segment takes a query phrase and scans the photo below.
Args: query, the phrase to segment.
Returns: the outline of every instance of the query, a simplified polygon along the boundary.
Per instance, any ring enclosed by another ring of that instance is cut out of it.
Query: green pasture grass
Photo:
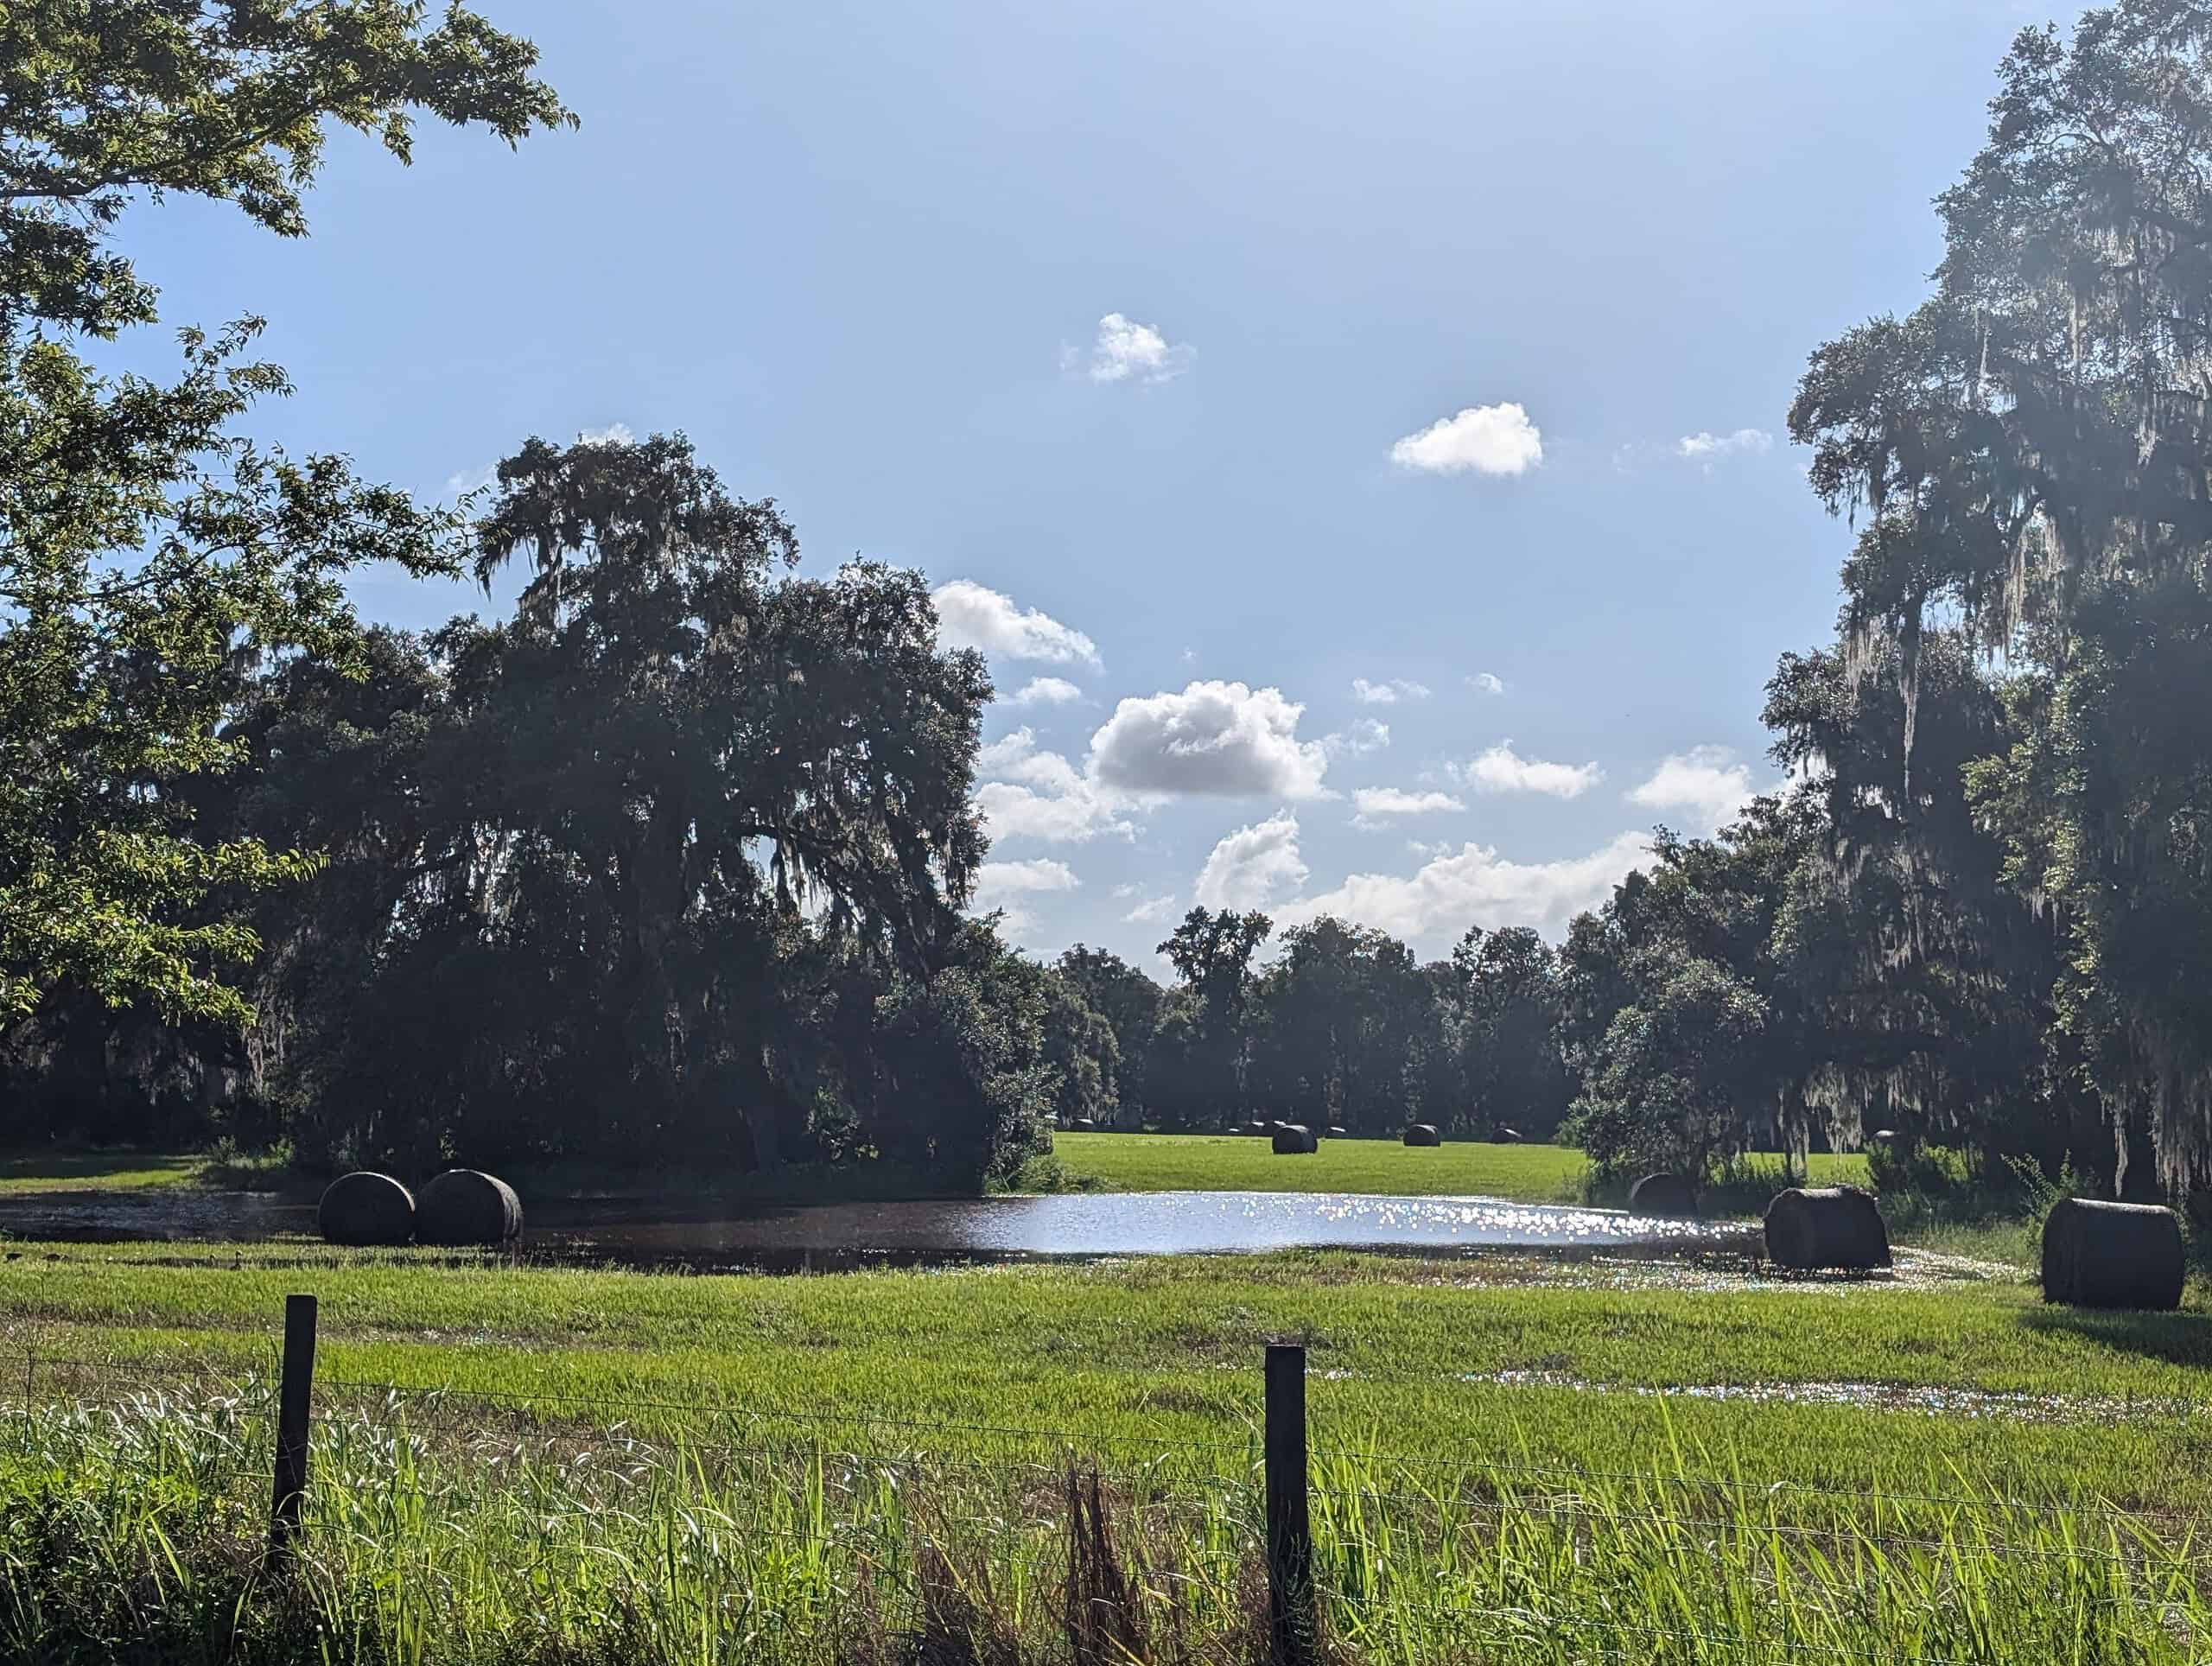
[[[929,1625],[982,1625],[1006,1645],[943,1658],[1065,1660],[1066,1464],[1102,1470],[1154,1660],[1251,1661],[1262,1345],[1306,1343],[1319,1552],[1330,1631],[1356,1663],[1779,1659],[2192,1661],[2210,1624],[2201,1526],[2212,1510],[2212,1431],[2196,1408],[2212,1358],[2212,1313],[2082,1315],[2046,1309],[2016,1277],[1762,1283],[1732,1262],[1639,1264],[1593,1255],[1413,1261],[1331,1252],[787,1277],[574,1269],[423,1251],[359,1252],[294,1245],[9,1245],[0,1264],[0,1658],[42,1637],[48,1662],[127,1654],[256,1662],[898,1661]],[[277,1588],[245,1580],[266,1505],[267,1412],[284,1295],[320,1298],[316,1466],[299,1580]]]
[[[2104,1497],[2212,1498],[2212,1433],[2190,1416],[2212,1364],[2212,1314],[2088,1314],[2046,1308],[2024,1282],[1758,1284],[1730,1266],[1656,1269],[1688,1288],[1654,1288],[1602,1259],[1419,1261],[1327,1253],[798,1277],[667,1275],[511,1265],[415,1252],[341,1252],[302,1246],[18,1246],[0,1265],[0,1332],[32,1371],[157,1383],[180,1364],[264,1371],[274,1358],[284,1294],[306,1290],[321,1298],[322,1371],[331,1383],[391,1383],[519,1400],[557,1415],[573,1402],[637,1402],[647,1424],[655,1407],[711,1407],[739,1415],[1048,1429],[1032,1447],[1243,1438],[1258,1408],[1260,1351],[1268,1340],[1302,1339],[1311,1349],[1317,1420],[1394,1456],[1445,1447],[1617,1466],[1650,1449],[1662,1417],[1773,1478],[1897,1484],[1969,1454],[2016,1489],[2047,1478]],[[2040,1397],[2048,1403],[1966,1404],[1947,1417],[1942,1392]]]
[[[204,1167],[205,1159],[187,1154],[124,1149],[58,1148],[0,1154],[0,1195],[42,1192],[141,1189],[193,1183]]]
[[[1530,1203],[1576,1203],[1585,1196],[1589,1164],[1580,1150],[1553,1145],[1449,1141],[1438,1148],[1408,1148],[1395,1139],[1324,1139],[1314,1154],[1276,1155],[1267,1140],[1243,1135],[1062,1133],[1054,1135],[1055,1154],[1071,1174],[1094,1178],[1112,1190],[1139,1192],[1238,1190],[1414,1196],[1485,1196]],[[1864,1155],[1819,1154],[1809,1160],[1812,1184],[1866,1183],[1867,1170]],[[1780,1185],[1779,1158],[1772,1165]]]
[[[68,1406],[1,1419],[0,1652],[39,1662],[446,1663],[826,1663],[1086,1661],[1129,1665],[1262,1661],[1262,1494],[1249,1445],[1173,1468],[1116,1465],[1089,1485],[1054,1464],[948,1461],[915,1448],[857,1451],[820,1438],[776,1446],[734,1428],[659,1440],[619,1430],[440,1425],[391,1405],[323,1413],[294,1562],[282,1577],[257,1577],[270,1424],[265,1400],[250,1395]],[[1753,1487],[1726,1472],[1695,1480],[1684,1466],[1715,1459],[1663,1434],[1636,1472],[1560,1479],[1475,1464],[1400,1465],[1358,1447],[1319,1453],[1311,1468],[1316,1605],[1332,1662],[1524,1666],[1555,1662],[1743,1663],[1828,1658],[1886,1663],[2191,1662],[2211,1622],[2201,1555],[2183,1526],[2076,1507],[2027,1510],[1961,1486],[1945,1498],[1824,1497]]]

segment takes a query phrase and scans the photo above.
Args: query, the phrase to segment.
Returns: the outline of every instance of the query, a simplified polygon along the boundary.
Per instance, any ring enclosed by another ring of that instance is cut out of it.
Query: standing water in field
[[[1095,1193],[804,1205],[692,1204],[675,1208],[651,1197],[531,1202],[531,1249],[650,1262],[685,1260],[766,1266],[848,1255],[925,1262],[1255,1251],[1313,1247],[1427,1253],[1490,1248],[1683,1247],[1749,1241],[1753,1228],[1641,1218],[1617,1211],[1523,1205],[1493,1199],[1229,1192],[1158,1193]],[[0,1199],[0,1232],[44,1239],[254,1240],[312,1232],[314,1211],[251,1194],[167,1192],[137,1194],[49,1193]]]

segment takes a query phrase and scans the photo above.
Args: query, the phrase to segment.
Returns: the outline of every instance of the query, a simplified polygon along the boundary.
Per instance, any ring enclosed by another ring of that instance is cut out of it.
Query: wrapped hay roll
[[[1347,1131],[1344,1127],[1331,1125],[1326,1131],[1330,1137],[1349,1137]]]
[[[497,1247],[519,1237],[523,1224],[522,1208],[515,1192],[505,1181],[479,1171],[455,1169],[438,1175],[423,1189],[417,1210],[417,1231],[423,1243],[458,1246],[474,1245]]]
[[[404,1245],[414,1238],[416,1223],[416,1201],[406,1187],[395,1178],[376,1172],[359,1171],[344,1174],[327,1186],[317,1205],[318,1231],[327,1243],[351,1247]]]
[[[1243,1125],[1242,1132],[1248,1136],[1267,1136],[1272,1132],[1271,1125],[1264,1121],[1255,1120]]]
[[[1630,1194],[1629,1207],[1633,1213],[1656,1218],[1694,1218],[1697,1213],[1696,1189],[1689,1180],[1681,1175],[1661,1173],[1645,1176],[1635,1183]]]
[[[1440,1135],[1434,1125],[1416,1123],[1409,1126],[1403,1131],[1403,1144],[1408,1147],[1438,1147],[1441,1145]]]
[[[1522,1136],[1518,1131],[1510,1127],[1499,1127],[1493,1131],[1491,1142],[1504,1144],[1517,1144],[1522,1142]]]
[[[2052,1206],[2042,1230],[2042,1284],[2044,1300],[2089,1307],[2172,1310],[2179,1306],[2185,1263],[2179,1222],[2173,1211],[2161,1206],[2067,1198]]]
[[[1790,1188],[1772,1199],[1764,1218],[1764,1240],[1769,1257],[1780,1266],[1802,1270],[1821,1269],[1862,1270],[1891,1266],[1891,1256],[1885,1227],[1873,1194],[1856,1186]]]
[[[1096,1123],[1095,1119],[1084,1117],[1073,1119],[1071,1127],[1071,1131],[1096,1131]]]
[[[1315,1135],[1304,1125],[1279,1124],[1273,1131],[1272,1148],[1275,1154],[1312,1154],[1317,1151],[1318,1142]]]

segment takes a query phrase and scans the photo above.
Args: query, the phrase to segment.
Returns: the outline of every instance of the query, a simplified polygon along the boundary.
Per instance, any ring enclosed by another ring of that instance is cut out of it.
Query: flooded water
[[[639,1198],[527,1203],[530,1255],[651,1264],[830,1268],[843,1264],[993,1262],[1071,1257],[1255,1252],[1298,1247],[1433,1254],[1491,1249],[1637,1249],[1670,1252],[1747,1247],[1757,1230],[1749,1225],[1656,1220],[1615,1211],[1523,1205],[1480,1197],[1437,1198],[1225,1192],[1166,1193],[1096,1193],[810,1205],[671,1210]],[[261,1241],[314,1234],[314,1208],[261,1194],[176,1190],[137,1195],[55,1192],[0,1199],[0,1231],[24,1238],[82,1241]]]

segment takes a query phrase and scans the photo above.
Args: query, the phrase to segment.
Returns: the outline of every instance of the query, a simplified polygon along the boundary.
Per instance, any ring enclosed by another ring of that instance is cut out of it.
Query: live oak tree
[[[289,654],[358,669],[361,640],[338,576],[358,563],[387,559],[413,571],[452,570],[463,552],[457,520],[357,477],[345,460],[256,445],[241,429],[252,402],[288,391],[281,371],[249,357],[255,323],[182,334],[183,369],[173,383],[99,373],[72,344],[153,322],[156,290],[112,241],[130,203],[180,194],[226,200],[277,235],[298,235],[330,122],[366,132],[404,162],[418,118],[484,126],[507,141],[573,119],[533,72],[533,48],[458,7],[433,25],[422,5],[376,0],[33,0],[0,10],[0,1018],[22,1018],[65,986],[117,1005],[143,1002],[169,1018],[243,1022],[248,1011],[233,972],[256,946],[250,927],[208,903],[214,893],[298,881],[315,864],[312,852],[199,835],[178,783],[232,765],[238,754],[221,720],[242,671]]]

